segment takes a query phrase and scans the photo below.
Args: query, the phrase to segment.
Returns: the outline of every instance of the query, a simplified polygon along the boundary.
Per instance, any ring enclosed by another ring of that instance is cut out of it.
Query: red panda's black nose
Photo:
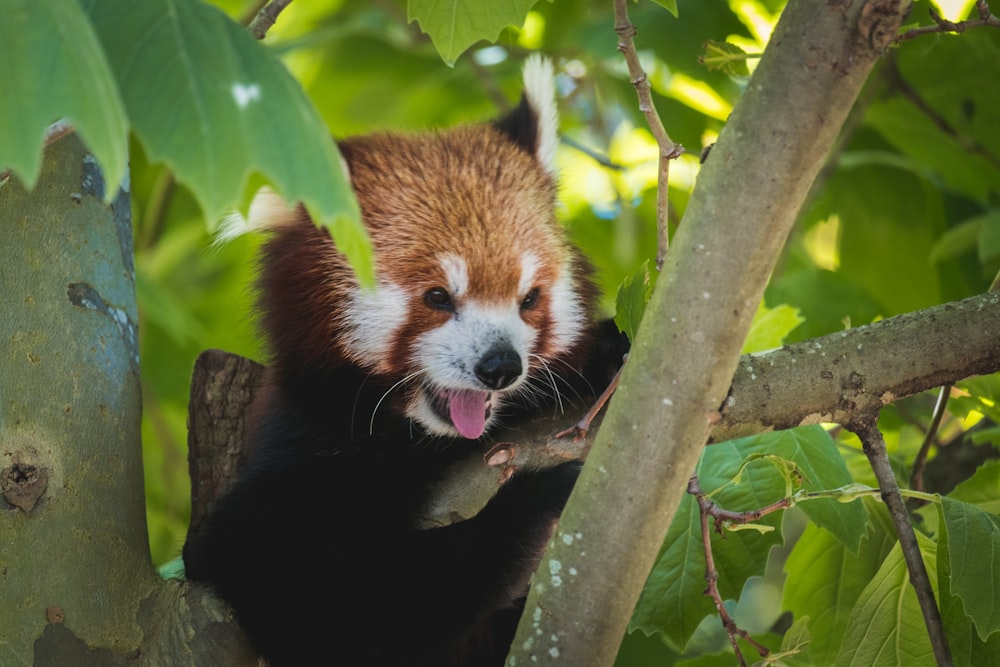
[[[475,374],[483,384],[493,390],[499,390],[508,387],[520,376],[522,369],[520,355],[508,346],[491,348],[482,358],[475,367]]]

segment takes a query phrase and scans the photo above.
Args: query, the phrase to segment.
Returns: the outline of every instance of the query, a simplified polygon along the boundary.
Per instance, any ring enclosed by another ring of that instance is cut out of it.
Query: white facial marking
[[[578,341],[580,334],[586,324],[586,316],[580,298],[575,290],[571,269],[568,265],[564,265],[556,281],[551,288],[551,312],[553,323],[552,340],[556,353],[568,350]]]
[[[472,301],[462,304],[456,315],[445,324],[418,337],[414,345],[414,358],[416,365],[425,370],[427,381],[442,388],[488,390],[476,376],[475,367],[487,352],[498,345],[508,345],[520,356],[523,366],[521,376],[507,390],[512,389],[523,380],[528,370],[528,356],[537,335],[536,330],[523,321],[520,315],[519,303],[512,300],[511,305],[482,304]]]
[[[466,299],[447,323],[419,336],[414,343],[413,361],[424,373],[420,376],[425,391],[418,392],[407,408],[407,414],[432,434],[452,436],[458,435],[456,428],[435,410],[432,402],[441,390],[474,390],[488,392],[493,409],[486,423],[487,429],[494,420],[503,395],[518,389],[523,383],[529,371],[529,353],[535,342],[537,331],[521,319],[519,300],[513,299],[506,305],[484,304]],[[513,383],[501,390],[493,391],[477,377],[476,367],[488,352],[498,346],[507,346],[520,357],[522,368],[521,374]]]
[[[354,361],[363,367],[372,368],[379,372],[389,372],[388,359],[397,331],[406,322],[408,315],[408,303],[406,291],[390,282],[381,282],[373,289],[359,288],[353,291],[350,302],[344,310],[345,338],[345,348]]]
[[[521,297],[525,296],[532,287],[540,263],[536,255],[532,253],[525,253],[521,260],[521,273],[518,288],[518,293]]]
[[[462,257],[455,255],[444,255],[439,258],[439,263],[448,279],[448,284],[447,288],[451,296],[459,298],[467,292],[469,283],[467,262]]]

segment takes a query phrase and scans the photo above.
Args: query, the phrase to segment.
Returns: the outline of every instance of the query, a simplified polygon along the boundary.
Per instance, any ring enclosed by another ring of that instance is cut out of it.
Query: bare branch
[[[928,8],[929,16],[935,23],[934,25],[917,27],[909,30],[897,36],[894,41],[900,42],[928,34],[949,32],[954,33],[964,33],[967,29],[984,26],[1000,27],[1000,18],[992,14],[986,0],[977,0],[976,5],[979,17],[975,19],[969,19],[957,22],[953,22],[940,16],[932,6]]]
[[[608,156],[601,154],[594,150],[566,136],[560,136],[560,142],[587,156],[601,166],[617,171],[625,171],[628,167],[625,165],[612,161]]]
[[[618,36],[618,49],[625,57],[631,81],[637,92],[640,110],[644,115],[659,148],[659,163],[657,193],[657,214],[658,248],[656,260],[657,270],[662,269],[668,248],[668,198],[669,162],[684,153],[684,148],[670,139],[656,110],[653,102],[648,78],[641,66],[633,40],[637,32],[636,27],[629,21],[626,4],[628,0],[615,0],[615,31]]]
[[[940,388],[938,397],[934,409],[931,423],[928,427],[920,449],[914,461],[910,482],[912,488],[919,491],[923,491],[923,474],[931,446],[935,443],[939,429],[947,404],[951,389],[953,385],[949,383],[944,385]]]
[[[909,515],[889,460],[883,436],[877,426],[877,412],[873,412],[844,425],[861,439],[863,447],[881,489],[881,496],[893,520],[909,575],[922,611],[938,667],[949,667],[953,664],[942,621],[915,533],[909,519]]]
[[[716,531],[721,533],[722,523],[726,521],[744,524],[758,519],[766,514],[782,509],[787,509],[790,505],[789,499],[783,498],[769,506],[755,511],[738,513],[721,509],[709,499],[701,488],[696,474],[689,481],[687,492],[695,497],[700,511],[700,521],[706,568],[705,578],[707,583],[705,594],[711,597],[719,615],[740,665],[746,667],[746,662],[738,645],[737,637],[741,637],[755,648],[762,658],[767,657],[770,653],[768,649],[754,640],[745,630],[739,628],[726,609],[720,592],[717,585],[718,576],[711,545],[711,539],[708,523],[708,517],[713,516]]]
[[[256,39],[260,40],[264,38],[269,30],[275,23],[279,14],[293,1],[291,0],[271,0],[263,7],[262,7],[248,26],[248,30],[253,34]]]

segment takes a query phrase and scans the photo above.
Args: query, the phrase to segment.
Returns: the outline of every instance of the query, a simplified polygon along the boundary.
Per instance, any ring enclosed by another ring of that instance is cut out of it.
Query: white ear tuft
[[[232,212],[223,219],[215,236],[214,245],[222,245],[234,239],[249,233],[274,229],[295,220],[295,207],[289,205],[271,189],[265,186],[258,191],[251,203],[246,219],[238,212]]]
[[[538,54],[533,54],[525,63],[523,72],[524,84],[524,97],[536,115],[537,123],[536,157],[544,169],[551,175],[556,176],[555,162],[558,139],[558,113],[555,96],[555,86],[552,62]]]

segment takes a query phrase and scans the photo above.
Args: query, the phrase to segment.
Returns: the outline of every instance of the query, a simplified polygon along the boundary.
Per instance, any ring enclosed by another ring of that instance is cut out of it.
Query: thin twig
[[[606,388],[582,418],[575,424],[555,434],[554,438],[558,439],[566,436],[570,434],[574,434],[574,441],[578,441],[586,436],[594,419],[614,393],[617,388],[624,365],[627,360],[628,355],[625,355],[622,366],[618,369]]]
[[[248,26],[248,30],[253,34],[256,39],[260,40],[264,38],[269,30],[275,23],[279,14],[293,1],[291,0],[271,0],[267,4],[260,9]]]
[[[566,136],[560,136],[560,142],[590,158],[600,166],[616,171],[625,171],[628,167],[625,165],[612,161],[609,157],[598,152]]]
[[[977,0],[976,5],[980,18],[953,22],[942,17],[931,6],[928,10],[930,17],[935,23],[934,25],[917,27],[909,30],[897,36],[894,41],[899,42],[915,38],[927,34],[950,32],[955,33],[962,33],[971,28],[985,26],[1000,27],[1000,18],[992,14],[986,0]]]
[[[722,510],[710,500],[701,488],[697,475],[690,477],[687,492],[695,497],[700,509],[700,521],[706,567],[705,577],[707,584],[705,592],[713,601],[741,667],[746,667],[746,662],[738,645],[737,637],[742,638],[754,647],[761,657],[767,657],[770,652],[766,647],[757,642],[744,630],[739,628],[726,609],[717,585],[718,571],[715,566],[708,520],[709,515],[714,516],[716,530],[721,532],[720,527],[722,520],[734,520],[738,523],[747,523],[756,519],[747,517],[754,514],[757,518],[773,511],[787,507],[787,498],[783,507],[776,507],[782,501],[753,512],[738,513]]]
[[[845,426],[859,437],[880,487],[883,501],[889,511],[895,527],[909,575],[924,617],[925,623],[938,666],[949,667],[953,664],[941,617],[908,513],[889,460],[884,438],[877,425],[877,412],[866,416],[861,416]]]
[[[627,0],[614,0],[615,16],[615,24],[614,29],[618,37],[617,49],[624,55],[631,81],[637,92],[639,107],[645,117],[659,148],[659,163],[657,193],[657,216],[658,248],[656,260],[657,270],[661,269],[669,246],[668,235],[668,198],[669,162],[684,153],[684,148],[670,139],[656,110],[652,99],[650,83],[640,63],[633,40],[638,30],[629,20],[627,10]]]
[[[910,482],[911,488],[923,492],[923,475],[931,446],[936,442],[939,429],[946,408],[952,385],[947,383],[941,387],[934,409],[931,423],[928,428],[920,449],[914,461]]]

